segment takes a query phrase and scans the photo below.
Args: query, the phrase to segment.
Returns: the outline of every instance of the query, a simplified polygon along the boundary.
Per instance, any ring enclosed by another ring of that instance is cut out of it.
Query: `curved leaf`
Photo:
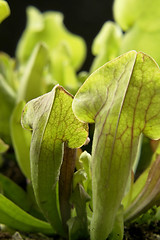
[[[67,44],[63,42],[62,43],[57,46],[57,47],[52,53],[50,64],[50,68],[49,69],[51,73],[54,80],[59,84],[63,86],[72,92],[78,89],[79,85],[75,70],[72,65],[71,58],[70,60],[70,55]]]
[[[0,154],[3,153],[8,150],[9,147],[10,146],[5,143],[4,142],[1,138],[0,140]]]
[[[86,193],[82,185],[81,184],[77,184],[77,185],[73,191],[71,198],[71,201],[74,205],[76,210],[77,216],[70,219],[69,220],[67,224],[68,224],[69,228],[69,240],[88,239],[89,235],[89,233],[87,223],[87,219],[86,204],[90,199],[89,195]]]
[[[143,53],[138,53],[131,51],[106,64],[91,75],[82,86],[75,97],[73,103],[73,110],[76,116],[82,121],[91,123],[95,122],[95,130],[92,148],[92,175],[93,197],[93,216],[91,226],[91,239],[106,239],[112,230],[116,214],[119,208],[126,186],[132,165],[135,159],[139,141],[142,132],[148,137],[154,139],[160,138],[160,112],[159,108],[160,100],[160,71],[153,59]]]
[[[11,128],[11,132],[12,142],[16,156],[16,159],[18,163],[21,170],[25,176],[29,179],[31,178],[30,175],[31,175],[30,164],[30,155],[29,155],[31,139],[31,134],[30,132],[23,129],[21,125],[21,116],[23,109],[25,105],[25,102],[21,101],[15,108],[13,111],[11,118],[10,124]]]
[[[31,176],[35,194],[37,201],[45,216],[50,222],[57,232],[62,235],[64,234],[57,200],[57,193],[56,186],[59,178],[61,165],[63,160],[64,144],[65,142],[69,148],[77,148],[84,144],[88,134],[88,129],[87,125],[77,120],[72,111],[72,105],[73,97],[61,87],[57,85],[53,89],[52,91],[40,97],[29,102],[26,106],[23,113],[22,120],[23,127],[33,130],[30,154],[31,164]]]
[[[115,0],[113,9],[114,11],[114,15],[115,19],[120,26],[121,26],[123,30],[126,30],[132,27],[136,23],[143,29],[151,31],[160,30],[160,4],[159,0],[154,0],[151,5],[150,0],[145,0],[145,4],[143,0],[129,0],[131,1],[125,0]],[[133,9],[130,12],[129,9]]]
[[[48,58],[48,52],[46,46],[43,44],[41,43],[37,45],[32,53],[30,58],[25,67],[25,71],[23,73],[18,92],[17,101],[18,102],[22,100],[28,101],[41,95],[45,93],[45,88],[43,72],[44,72],[44,68],[46,65]]]
[[[2,138],[5,142],[9,144],[11,143],[10,134],[9,121],[12,111],[14,107],[16,95],[16,82],[14,69],[15,65],[15,63],[7,54],[1,53],[0,56],[0,103],[1,101],[0,110],[0,138]]]
[[[7,2],[3,0],[0,0],[0,23],[6,18],[10,15],[10,10],[9,6]]]
[[[150,55],[151,56],[160,64],[160,50],[159,46],[160,38],[160,31],[156,31],[152,33],[148,31],[146,30],[148,29],[143,30],[136,24],[127,32],[126,32],[122,40],[121,46],[120,53],[125,53],[125,52],[133,49],[137,51],[142,51]]]
[[[46,234],[54,234],[55,232],[49,224],[43,221],[37,219],[33,217],[27,213],[17,206],[12,202],[1,194],[0,195],[0,223],[6,225],[12,229],[18,230],[26,232],[40,232]]]
[[[107,21],[102,27],[102,28],[96,37],[93,42],[92,48],[92,52],[96,57],[93,62],[91,68],[91,72],[95,71],[98,68],[103,65],[107,62],[113,59],[118,56],[119,52],[120,44],[121,44],[122,32],[119,26],[116,24],[110,21]]]
[[[159,144],[152,158],[152,161],[150,165],[140,176],[135,182],[132,187],[130,191],[125,197],[123,200],[124,210],[124,217],[125,221],[131,220],[134,219],[141,214],[146,211],[153,206],[160,203],[160,146]]]
[[[6,197],[21,208],[25,211],[28,212],[30,210],[31,206],[32,203],[29,200],[26,193],[23,189],[10,179],[5,176],[1,174],[0,175],[0,185],[2,189],[3,195]]]
[[[145,211],[146,211],[150,208],[158,203],[160,203],[160,154],[152,165],[147,177],[145,184],[142,189],[140,193],[138,195],[128,207],[129,208],[125,209],[124,216],[125,221],[134,219],[135,218]],[[137,184],[136,183],[135,188]]]
[[[50,52],[50,56],[52,56],[52,52],[62,43],[66,44],[70,57],[72,65],[76,70],[80,68],[84,60],[86,52],[86,48],[84,40],[82,38],[71,33],[66,29],[63,23],[63,15],[58,12],[48,11],[43,14],[38,11],[35,7],[29,7],[27,10],[27,15],[28,23],[26,28],[21,38],[17,48],[17,56],[20,61],[25,62],[29,57],[35,46],[39,42],[44,42],[47,46]]]

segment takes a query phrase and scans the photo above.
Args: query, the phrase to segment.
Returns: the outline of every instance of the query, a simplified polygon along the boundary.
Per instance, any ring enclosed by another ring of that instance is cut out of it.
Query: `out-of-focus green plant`
[[[107,61],[113,59],[121,54],[131,50],[141,51],[147,53],[155,59],[158,64],[160,64],[160,50],[159,46],[160,38],[160,2],[157,0],[153,0],[152,3],[148,0],[144,1],[140,0],[115,0],[113,6],[113,13],[115,22],[106,22],[102,27],[99,33],[96,37],[93,43],[92,50],[93,55],[97,56],[91,68],[94,70],[102,65]],[[122,35],[122,31],[124,32]],[[104,58],[101,57],[104,56]]]
[[[131,49],[138,51],[142,51],[147,53],[153,57],[160,64],[160,50],[159,46],[160,36],[160,2],[157,0],[153,0],[152,5],[149,0],[144,1],[146,2],[136,0],[136,1],[130,0],[132,1],[122,0],[116,0],[114,4],[114,15],[117,22],[125,32],[122,42],[121,46],[120,53],[123,53]],[[133,9],[129,12],[128,9]]]
[[[106,22],[93,42],[92,51],[95,56],[89,72],[81,72],[77,74],[81,67],[86,55],[86,47],[83,39],[69,32],[63,24],[63,14],[56,12],[41,13],[35,8],[30,6],[27,10],[27,25],[17,46],[14,60],[6,54],[0,52],[0,140],[0,156],[2,163],[6,158],[6,152],[10,144],[14,151],[15,157],[20,168],[27,180],[27,187],[26,192],[10,179],[0,173],[0,223],[16,230],[27,232],[39,232],[49,235],[58,235],[62,238],[73,240],[83,239],[100,240],[110,239],[123,240],[124,224],[135,219],[152,207],[160,205],[160,145],[152,151],[149,138],[155,140],[160,139],[160,113],[159,109],[160,99],[160,70],[156,63],[148,54],[152,55],[159,63],[159,8],[158,1],[154,0],[150,10],[148,7],[149,1],[142,1],[115,0],[113,8],[116,22]],[[91,154],[79,148],[89,142],[88,133],[88,123],[95,124]],[[6,1],[0,1],[0,12],[3,20],[9,13],[9,8]],[[156,213],[151,219],[159,219],[159,207]],[[129,50],[138,50],[128,52],[120,56],[119,55]],[[147,164],[142,166],[145,160]]]
[[[52,81],[54,80],[55,82],[60,84],[72,91],[76,91],[79,86],[78,81],[76,74],[76,71],[79,70],[83,63],[86,55],[86,46],[84,41],[82,38],[71,33],[67,30],[63,23],[63,15],[58,12],[47,12],[43,14],[33,7],[29,7],[27,10],[27,18],[28,16],[27,26],[18,44],[16,54],[17,58],[19,62],[25,65],[34,49],[39,42],[45,43],[47,48],[49,57],[48,62],[48,70],[51,75]]]
[[[0,23],[6,18],[10,15],[10,9],[8,4],[5,0],[1,0],[0,3]]]
[[[2,139],[0,139],[0,168],[3,163],[2,154],[6,152],[8,150],[9,146],[8,145],[4,143]]]
[[[28,101],[45,93],[52,89],[54,85],[58,83],[62,85],[73,93],[75,93],[80,85],[80,82],[78,76],[76,76],[76,72],[82,65],[86,55],[86,46],[84,40],[80,37],[73,34],[68,31],[63,24],[63,14],[56,12],[47,12],[43,14],[33,7],[29,7],[27,10],[28,21],[27,26],[17,46],[16,55],[16,67],[15,64],[15,60],[12,59],[7,55],[3,53],[0,54],[0,98],[1,102],[0,125],[0,135],[6,142],[11,143],[9,121],[12,112],[17,103],[22,100]]]

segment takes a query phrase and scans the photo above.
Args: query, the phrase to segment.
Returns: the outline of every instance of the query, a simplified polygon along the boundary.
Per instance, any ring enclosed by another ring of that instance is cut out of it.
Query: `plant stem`
[[[71,149],[67,147],[67,144],[65,144],[64,149],[64,154],[63,161],[60,173],[59,186],[59,196],[60,208],[62,220],[62,222],[66,231],[68,230],[67,223],[67,222],[71,216],[71,204],[69,203],[70,197],[72,190],[72,180],[75,168],[76,154],[76,149]]]

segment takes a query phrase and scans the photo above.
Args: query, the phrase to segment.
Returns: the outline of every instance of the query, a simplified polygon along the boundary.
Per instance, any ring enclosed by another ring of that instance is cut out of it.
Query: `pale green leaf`
[[[108,21],[102,26],[102,28],[96,37],[93,42],[92,48],[92,52],[96,57],[93,62],[90,71],[92,72],[96,70],[98,68],[103,65],[107,62],[113,59],[119,55],[119,50],[121,42],[122,34],[122,32],[119,26],[116,24],[112,22]]]
[[[14,69],[15,65],[14,61],[6,54],[2,53],[0,55],[0,104],[0,138],[2,138],[5,142],[10,144],[11,143],[10,134],[10,128],[9,123],[11,114],[15,103],[16,93],[16,80],[15,73]]]
[[[22,75],[22,79],[21,79],[17,97],[17,102],[23,100],[24,100],[28,101],[41,95],[45,93],[45,85],[43,73],[48,59],[48,52],[46,46],[43,44],[38,44],[35,48],[28,62]]]
[[[64,43],[67,45],[68,51],[70,55],[71,63],[74,69],[78,69],[82,64],[84,60],[86,52],[86,47],[83,39],[82,38],[71,33],[67,30],[63,23],[63,15],[58,12],[49,11],[44,13],[45,14],[40,13],[37,9],[33,7],[29,7],[27,10],[27,17],[28,21],[27,26],[19,42],[17,49],[17,56],[20,61],[25,62],[29,57],[35,46],[39,42],[44,42],[47,46],[52,57],[52,52],[60,45],[58,44]]]
[[[83,179],[83,185],[86,192],[91,196],[92,196],[92,181],[91,170],[92,166],[91,155],[85,151],[80,155],[79,161],[82,165],[82,169],[78,170],[82,172],[82,173],[85,177],[85,179]],[[92,206],[92,203],[91,204]]]
[[[52,53],[50,57],[50,67],[49,69],[51,73],[54,80],[59,84],[63,86],[68,90],[74,93],[75,93],[75,90],[77,90],[79,86],[78,81],[75,70],[72,65],[70,57],[70,53],[67,44],[64,42],[62,42]]]
[[[10,9],[8,4],[7,1],[1,0],[0,1],[0,23],[6,18],[10,15]]]
[[[122,39],[122,43],[120,49],[120,54],[124,53],[131,50],[142,51],[150,55],[160,64],[160,50],[159,46],[160,38],[160,0],[154,0],[151,5],[150,0],[142,1],[144,0],[115,0],[114,5],[114,16],[117,23],[121,26],[123,30],[127,30]],[[128,10],[132,8],[132,11]]]
[[[40,97],[29,102],[24,109],[22,120],[23,127],[33,130],[30,154],[31,164],[31,176],[35,194],[37,201],[45,216],[51,223],[59,234],[64,235],[57,201],[56,185],[59,178],[61,165],[63,160],[64,144],[65,142],[69,148],[76,148],[81,146],[84,144],[88,134],[87,125],[77,120],[72,111],[72,105],[73,97],[61,87],[57,85],[53,89],[52,91]]]
[[[30,132],[22,128],[21,123],[21,116],[23,109],[25,105],[25,102],[20,102],[14,109],[12,114],[10,124],[11,130],[11,134],[12,142],[16,157],[16,159],[18,163],[21,170],[25,176],[29,179],[30,179],[31,172],[30,167],[30,156],[29,151],[30,153],[31,134]]]
[[[1,138],[0,140],[0,153],[3,153],[8,150],[9,146],[5,143],[4,142]]]
[[[142,0],[129,0],[131,1],[125,0],[115,0],[113,9],[114,11],[114,17],[117,22],[122,28],[124,30],[126,30],[132,27],[136,23],[143,29],[151,31],[160,30],[160,4],[159,0],[153,0],[151,4],[150,0],[145,0],[145,2]]]
[[[92,178],[91,177],[91,155],[86,151],[84,151],[80,156],[79,161],[81,162],[84,169],[87,175],[88,179]]]
[[[116,214],[119,208],[126,186],[128,178],[131,172],[132,165],[135,159],[141,133],[152,139],[156,139],[160,138],[160,112],[158,107],[160,103],[160,71],[157,65],[152,58],[143,53],[138,53],[131,51],[106,64],[91,75],[81,87],[75,97],[73,103],[73,110],[78,119],[85,122],[95,123],[95,129],[92,148],[92,169],[93,203],[93,216],[91,224],[91,239],[106,239],[112,230]]]
[[[160,49],[159,45],[160,39],[160,31],[149,32],[147,28],[144,30],[140,28],[136,23],[133,27],[126,32],[122,40],[120,51],[120,53],[124,53],[133,49],[137,51],[142,51],[150,55],[151,56],[160,64]]]
[[[2,138],[5,142],[10,144],[11,143],[10,136],[10,129],[9,122],[10,118],[15,102],[15,97],[14,92],[10,86],[8,84],[2,75],[0,73],[0,100],[1,104],[0,109],[0,138]]]
[[[80,183],[82,184],[87,178],[87,175],[85,171],[82,169],[80,169],[74,173],[73,180],[73,188],[75,188],[79,182]]]
[[[10,90],[10,94],[14,96],[16,94],[11,92],[15,92],[17,91],[18,83],[17,77],[16,74],[17,74],[15,70],[16,64],[14,59],[13,59],[7,54],[3,52],[1,52],[0,55],[0,72],[3,77],[8,85],[9,85],[12,90]]]

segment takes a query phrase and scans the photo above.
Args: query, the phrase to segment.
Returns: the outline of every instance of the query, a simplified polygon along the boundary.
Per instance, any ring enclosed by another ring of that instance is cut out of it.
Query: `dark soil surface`
[[[134,224],[129,225],[131,226],[125,227],[125,231],[124,240],[160,240],[160,223],[153,223],[149,225],[149,226],[145,224],[142,225]],[[7,232],[0,232],[0,240],[63,240],[63,239],[55,237],[48,237],[41,234],[22,234],[17,232],[13,234],[11,234]]]
[[[7,232],[0,232],[0,240],[61,240],[60,238],[56,239],[58,238],[50,238],[41,234],[21,234],[17,232],[16,232],[13,234],[11,234]]]
[[[145,224],[142,225],[134,224],[129,225],[131,226],[125,227],[125,233],[124,240],[160,240],[160,222],[156,223],[153,223],[149,225]]]

